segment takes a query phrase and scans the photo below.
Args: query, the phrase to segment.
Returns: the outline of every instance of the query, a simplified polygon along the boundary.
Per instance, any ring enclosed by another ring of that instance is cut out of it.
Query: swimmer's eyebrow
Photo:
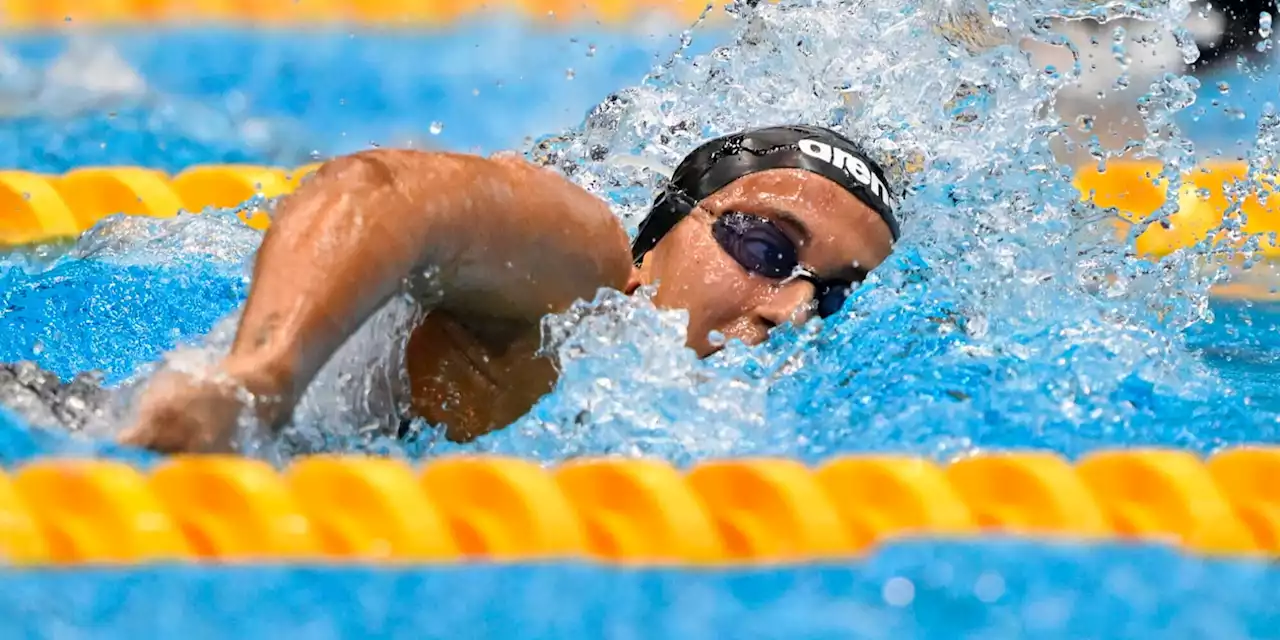
[[[770,211],[773,216],[788,226],[790,226],[800,237],[803,244],[809,244],[812,239],[812,232],[800,217],[786,210],[770,208]]]
[[[780,209],[770,209],[771,214],[786,226],[793,227],[794,232],[801,236],[803,242],[807,244],[812,240],[812,232],[800,217],[788,211]],[[869,270],[850,264],[841,268],[833,275],[834,279],[856,283],[863,282],[869,274]]]

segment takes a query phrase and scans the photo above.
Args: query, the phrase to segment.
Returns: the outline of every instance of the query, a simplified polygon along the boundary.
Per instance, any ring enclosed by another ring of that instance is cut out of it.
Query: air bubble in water
[[[1259,24],[1258,35],[1262,38],[1270,38],[1272,31],[1272,15],[1268,12],[1264,11],[1259,14]]]
[[[597,50],[597,48],[595,44],[589,44],[586,53],[587,57],[595,57]]]
[[[1217,83],[1217,88],[1221,95],[1229,95],[1230,91],[1230,85],[1225,81],[1221,81]]]
[[[572,68],[567,68],[565,72],[565,78],[568,80],[573,80],[576,76],[576,71]]]
[[[439,135],[443,130],[444,126],[442,122],[438,121],[432,121],[429,126],[429,133],[433,135]]]

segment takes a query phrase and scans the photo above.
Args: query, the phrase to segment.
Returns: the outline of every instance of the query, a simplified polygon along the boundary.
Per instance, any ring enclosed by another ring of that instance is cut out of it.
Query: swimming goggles
[[[717,217],[712,226],[713,237],[724,251],[750,273],[781,280],[798,279],[811,283],[815,288],[816,314],[825,319],[840,310],[853,286],[849,281],[818,278],[814,271],[799,262],[797,247],[779,227],[766,218],[741,212],[733,211]]]

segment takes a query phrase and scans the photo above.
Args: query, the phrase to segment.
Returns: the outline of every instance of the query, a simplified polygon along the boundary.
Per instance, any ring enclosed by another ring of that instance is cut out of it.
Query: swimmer
[[[223,452],[232,450],[247,390],[260,423],[277,430],[287,424],[304,390],[344,341],[418,273],[435,274],[428,314],[409,336],[404,360],[413,414],[443,427],[448,438],[463,442],[508,425],[524,414],[555,384],[554,363],[539,354],[541,319],[607,287],[631,294],[643,285],[656,285],[655,305],[688,310],[688,346],[703,358],[718,350],[712,332],[753,345],[764,341],[772,328],[838,312],[848,293],[889,256],[899,233],[884,172],[855,143],[827,128],[784,126],[751,130],[706,142],[684,159],[656,198],[633,243],[606,203],[559,175],[513,155],[479,156],[400,150],[367,150],[327,162],[294,193],[282,199],[257,255],[252,283],[232,347],[211,376],[197,376],[166,369],[153,376],[139,398],[134,419],[120,441],[162,452]]]

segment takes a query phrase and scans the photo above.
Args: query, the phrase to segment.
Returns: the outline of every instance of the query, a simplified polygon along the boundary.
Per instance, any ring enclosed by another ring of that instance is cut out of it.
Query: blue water
[[[327,157],[413,136],[426,147],[488,152],[517,147],[529,136],[540,136],[578,124],[587,110],[611,92],[639,81],[649,69],[667,57],[678,39],[678,29],[656,29],[654,34],[628,35],[606,30],[542,31],[514,21],[494,20],[437,33],[393,32],[244,33],[228,29],[155,33],[109,32],[93,41],[112,49],[145,79],[154,93],[53,120],[40,113],[29,118],[0,120],[0,166],[54,172],[85,165],[137,164],[175,171],[192,164],[215,162],[262,162],[286,165],[310,162],[313,154]],[[41,69],[68,50],[70,39],[45,35],[7,34],[2,45],[11,55]],[[251,145],[236,134],[238,124],[251,117],[270,119],[278,128],[279,145]],[[699,40],[692,51],[703,52],[717,40],[714,32]],[[31,81],[0,77],[0,84],[21,88]],[[429,133],[433,121],[443,125],[438,134]]]
[[[69,638],[212,637],[267,638],[295,632],[309,638],[650,638],[659,639],[742,638],[1082,638],[1259,639],[1280,637],[1279,571],[1262,563],[1205,560],[1181,556],[1167,549],[1114,546],[1087,547],[992,541],[977,543],[905,543],[888,546],[867,561],[854,564],[691,572],[675,570],[633,571],[567,563],[536,566],[463,566],[437,569],[303,568],[160,568],[9,572],[1,577],[0,619],[13,637]]]
[[[54,120],[40,112],[27,118],[0,118],[0,167],[57,172],[80,166],[134,164],[175,171],[194,164],[217,162],[301,163],[411,137],[429,147],[485,152],[519,147],[522,143],[578,124],[586,111],[610,93],[636,83],[656,65],[669,59],[680,31],[670,26],[635,35],[606,30],[543,31],[518,22],[495,20],[432,33],[340,31],[310,33],[213,30],[154,32],[112,31],[96,35],[93,43],[110,48],[145,79],[153,93]],[[1220,65],[1203,77],[1197,106],[1177,114],[1178,122],[1197,144],[1238,154],[1252,137],[1263,102],[1274,99],[1270,70]],[[68,51],[70,38],[50,35],[11,33],[0,44],[11,56],[39,70]],[[248,118],[267,118],[276,125],[280,143],[266,148],[238,137],[235,126]],[[726,32],[703,27],[687,52],[701,54],[728,39]],[[32,82],[18,74],[0,75],[0,86],[23,95]],[[433,121],[444,125],[438,134],[429,133]],[[1232,88],[1225,96],[1218,87],[1220,81]]]
[[[849,565],[724,571],[626,571],[568,563],[513,567],[473,566],[434,569],[177,567],[5,572],[0,576],[0,625],[13,637],[270,637],[291,631],[314,637],[728,638],[1087,637],[1280,638],[1280,574],[1267,563],[1197,559],[1155,546],[1076,547],[1024,541],[897,543]],[[409,136],[444,148],[493,150],[578,123],[586,109],[613,90],[634,83],[671,48],[673,37],[641,39],[605,34],[536,33],[509,25],[430,35],[247,35],[228,32],[113,36],[110,41],[151,86],[149,95],[56,118],[40,115],[0,121],[0,165],[52,171],[93,164],[134,163],[174,170],[197,162],[298,162]],[[1021,413],[997,396],[1014,392],[1020,375],[1033,382],[1045,362],[955,357],[956,336],[934,331],[929,318],[949,302],[924,295],[837,328],[814,362],[814,374],[789,380],[825,395],[783,388],[788,411],[815,421],[845,389],[821,376],[851,366],[848,351],[867,327],[902,334],[903,360],[938,358],[939,380],[861,390],[888,406],[916,406],[944,437],[962,436],[983,447],[1044,446],[1069,454],[1121,444],[1176,444],[1207,452],[1225,443],[1277,439],[1272,416],[1280,415],[1280,392],[1273,380],[1280,343],[1280,306],[1216,301],[1216,322],[1193,325],[1186,342],[1222,384],[1223,397],[1170,395],[1136,374],[1100,398],[1076,397],[1083,406],[1127,403],[1126,432],[1076,430],[1031,405]],[[114,385],[177,344],[196,341],[242,302],[247,287],[242,254],[229,258],[195,253],[159,263],[123,263],[112,258],[62,259],[45,268],[7,266],[0,273],[0,360],[32,359],[64,376],[96,368]],[[48,453],[109,455],[146,465],[153,457],[29,428],[0,413],[0,461],[7,465]],[[1228,69],[1233,101],[1252,115],[1240,121],[1214,109],[1178,116],[1198,144],[1229,146],[1252,127],[1259,102],[1274,92]],[[867,423],[865,432],[849,431],[865,414],[831,415],[827,446],[810,446],[807,460],[835,451],[895,447],[927,455],[948,449],[937,441]],[[37,67],[66,48],[58,38],[10,36],[3,46]],[[244,139],[239,127],[253,118],[270,121],[271,141]],[[1113,353],[1082,348],[1062,353],[1105,369]],[[498,435],[492,448],[523,447],[519,432]],[[587,453],[607,452],[612,443],[603,437],[584,443]],[[886,366],[872,355],[856,361],[860,367]],[[1199,91],[1207,98],[1218,89],[1207,79]],[[552,414],[567,408],[550,402],[539,410]],[[950,391],[969,394],[963,410]],[[901,268],[894,278],[927,271]],[[514,43],[497,53],[498,38]],[[667,389],[674,403],[688,400]]]

